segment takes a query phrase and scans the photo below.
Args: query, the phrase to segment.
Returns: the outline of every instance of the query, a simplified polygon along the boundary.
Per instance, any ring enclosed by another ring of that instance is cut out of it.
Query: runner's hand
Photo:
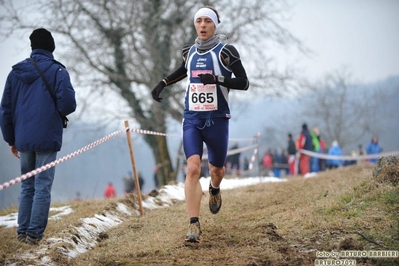
[[[198,75],[201,81],[204,85],[209,84],[214,84],[218,83],[216,81],[216,77],[214,75],[208,74],[201,74],[199,75]]]
[[[160,96],[160,94],[166,85],[164,82],[165,81],[160,81],[155,87],[152,91],[151,93],[154,100],[160,102],[161,102],[162,98],[158,97]]]

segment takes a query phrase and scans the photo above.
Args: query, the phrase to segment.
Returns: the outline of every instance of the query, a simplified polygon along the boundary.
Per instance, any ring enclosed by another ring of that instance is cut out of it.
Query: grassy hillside
[[[34,247],[16,242],[16,228],[0,228],[0,264],[14,263],[18,265],[36,264],[32,260],[20,254],[36,254],[40,257],[49,256],[54,265],[105,265],[109,266],[124,265],[315,265],[315,260],[324,252],[387,250],[399,250],[399,186],[389,178],[373,178],[371,166],[364,165],[345,168],[322,173],[313,178],[293,177],[288,182],[276,183],[268,183],[222,191],[223,206],[219,214],[212,216],[207,207],[208,195],[204,195],[202,202],[202,214],[200,218],[202,233],[202,240],[199,244],[185,245],[184,236],[188,228],[188,220],[184,202],[177,202],[171,207],[146,211],[143,217],[126,217],[123,223],[99,235],[95,246],[90,250],[69,260],[55,246],[42,254],[39,247]],[[71,226],[79,226],[82,217],[91,217],[108,209],[114,208],[119,200],[128,205],[133,198],[123,199],[76,202],[67,203],[74,209],[73,213],[56,221],[50,221],[41,245],[46,245],[46,239],[53,237],[61,238],[65,231],[72,230]],[[390,258],[348,257],[360,265],[399,265],[399,258]],[[399,168],[395,167],[388,174],[399,177]],[[59,245],[67,250],[68,244],[61,241]],[[0,214],[15,211],[11,209]]]

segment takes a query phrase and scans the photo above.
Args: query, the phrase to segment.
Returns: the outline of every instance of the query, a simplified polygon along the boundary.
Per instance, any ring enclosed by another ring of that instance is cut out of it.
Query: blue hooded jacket
[[[76,107],[75,92],[72,86],[68,72],[62,64],[54,60],[53,54],[47,50],[39,49],[32,50],[31,56],[36,62],[46,78],[56,97],[56,106],[46,86],[41,77],[29,59],[26,59],[13,66],[11,71],[7,78],[0,107],[0,124],[4,140],[11,146],[16,146],[17,150],[21,152],[32,151],[40,152],[45,151],[60,151],[62,144],[63,123],[59,113],[64,115],[68,115],[75,111]]]
[[[379,146],[378,142],[376,143],[372,141],[368,144],[367,150],[367,154],[378,154],[382,152],[382,148]],[[372,163],[376,163],[378,160],[378,158],[373,158],[368,160],[370,161],[368,162]]]
[[[333,144],[333,146],[329,149],[328,154],[328,155],[341,156],[343,155],[341,148],[337,145],[339,144]],[[343,165],[343,160],[335,159],[327,159],[327,163],[331,165],[337,166],[338,167]]]

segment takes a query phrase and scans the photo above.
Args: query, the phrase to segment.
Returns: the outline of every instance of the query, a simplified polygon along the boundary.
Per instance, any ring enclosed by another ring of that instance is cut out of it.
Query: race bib
[[[190,83],[189,92],[189,111],[213,111],[218,109],[217,102],[217,91],[216,84],[209,84],[205,85],[201,83]]]

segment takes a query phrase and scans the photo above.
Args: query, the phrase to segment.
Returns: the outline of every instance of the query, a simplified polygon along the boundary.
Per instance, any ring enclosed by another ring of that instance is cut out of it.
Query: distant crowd
[[[298,175],[304,175],[312,172],[316,173],[318,172],[350,165],[365,163],[376,163],[378,159],[376,158],[371,159],[357,158],[357,156],[369,155],[382,153],[383,150],[379,144],[377,136],[373,136],[365,150],[362,144],[359,144],[357,151],[351,151],[350,155],[353,159],[341,159],[333,157],[344,155],[337,140],[333,140],[329,148],[326,143],[321,137],[319,128],[317,126],[309,130],[306,124],[302,124],[302,130],[295,141],[291,133],[287,134],[287,147],[280,149],[268,149],[260,159],[259,166],[262,176],[271,176],[280,177],[289,175],[293,176]],[[239,152],[227,156],[226,165],[226,173],[231,175],[242,176],[248,176],[250,162],[247,157],[241,158]],[[202,166],[203,175],[206,176],[206,162]],[[235,144],[229,149],[234,150],[238,149],[238,145]],[[320,157],[325,157],[331,154],[330,158],[325,159]],[[305,153],[302,151],[308,151]]]
[[[320,136],[320,131],[318,127],[315,127],[309,130],[306,123],[302,125],[302,130],[298,138],[294,141],[291,133],[288,134],[288,144],[286,149],[282,149],[281,151],[269,149],[263,156],[261,163],[262,174],[266,175],[270,175],[278,177],[285,175],[304,175],[311,172],[318,172],[364,162],[375,163],[377,159],[360,160],[354,157],[358,155],[374,154],[378,154],[383,151],[378,142],[378,137],[374,136],[365,150],[361,144],[358,145],[358,151],[352,151],[351,154],[354,158],[353,160],[344,160],[331,157],[331,159],[323,159],[316,155],[312,156],[304,153],[298,153],[299,150],[303,150],[319,154],[325,154],[335,156],[342,156],[343,154],[338,141],[334,140],[329,148],[326,147],[326,143]]]

